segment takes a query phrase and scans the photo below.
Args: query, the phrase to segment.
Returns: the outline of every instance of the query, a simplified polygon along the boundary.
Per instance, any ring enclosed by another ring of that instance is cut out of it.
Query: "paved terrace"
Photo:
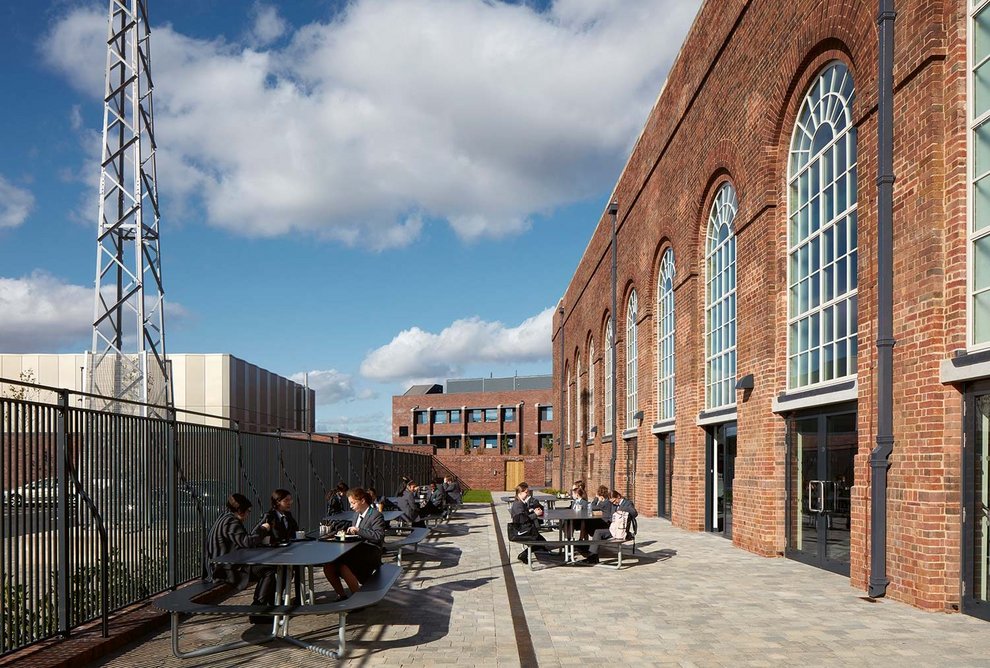
[[[647,557],[619,571],[598,567],[563,567],[551,556],[537,572],[516,561],[517,546],[503,542],[507,507],[472,504],[448,525],[442,525],[410,560],[404,577],[382,605],[350,615],[347,663],[357,666],[576,666],[580,665],[691,666],[867,665],[874,666],[987,666],[990,655],[990,624],[959,614],[926,613],[893,601],[867,602],[844,578],[784,559],[764,559],[732,547],[729,541],[716,536],[682,531],[657,518],[640,518],[639,533]],[[99,662],[108,666],[323,666],[329,660],[280,641],[202,659],[179,660],[172,657],[167,630]],[[182,645],[187,648],[257,633],[251,626],[236,620],[199,617],[187,623]],[[304,617],[292,621],[293,634],[335,643],[335,625],[330,618]]]

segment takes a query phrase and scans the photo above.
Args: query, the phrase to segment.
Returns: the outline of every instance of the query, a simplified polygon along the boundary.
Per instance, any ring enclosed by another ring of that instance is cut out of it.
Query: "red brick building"
[[[405,394],[392,397],[392,441],[397,445],[430,446],[438,460],[469,487],[481,489],[510,489],[523,480],[541,486],[546,480],[546,456],[553,448],[554,412],[552,401],[552,376],[547,375],[478,379],[448,379],[445,388],[438,384],[412,386]]]
[[[616,486],[633,497],[641,511],[666,516],[678,527],[722,533],[741,548],[766,556],[785,556],[848,575],[854,587],[873,590],[872,564],[890,583],[878,592],[931,610],[959,610],[989,618],[990,537],[990,234],[990,132],[985,63],[990,51],[989,0],[846,2],[819,0],[710,0],[704,3],[615,189],[617,238],[616,308],[612,308],[611,216],[605,212],[563,296],[554,325],[554,396],[562,406],[553,477],[609,483],[614,448]],[[896,27],[893,50],[893,244],[878,234],[886,211],[881,175],[879,42],[880,25]],[[892,452],[884,464],[881,396],[893,401]],[[885,320],[893,329],[892,381],[883,379],[883,348]],[[892,261],[892,300],[884,297],[881,264]],[[614,320],[616,359],[610,363],[608,341]],[[897,12],[878,24],[878,4]]]

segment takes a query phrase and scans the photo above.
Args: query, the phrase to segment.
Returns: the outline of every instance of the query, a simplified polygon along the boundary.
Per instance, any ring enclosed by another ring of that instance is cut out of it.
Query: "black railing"
[[[401,474],[425,481],[432,471],[431,456],[378,447],[320,442],[307,433],[297,437],[243,433],[225,418],[180,410],[190,421],[176,420],[176,410],[150,411],[167,418],[141,417],[142,405],[121,401],[136,415],[87,409],[87,394],[0,378],[0,483],[3,493],[0,521],[0,656],[48,638],[69,635],[73,629],[101,617],[105,633],[109,614],[203,574],[203,547],[207,531],[224,508],[227,495],[238,490],[254,502],[253,516],[258,519],[269,506],[268,494],[279,486],[292,490],[295,500],[294,513],[302,527],[315,527],[325,511],[325,492],[339,481],[391,491]],[[196,419],[214,424],[195,424]]]

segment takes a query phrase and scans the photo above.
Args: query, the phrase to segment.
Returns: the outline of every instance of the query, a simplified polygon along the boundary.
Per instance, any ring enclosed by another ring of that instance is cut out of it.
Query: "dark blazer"
[[[632,502],[624,497],[618,505],[612,504],[614,506],[614,510],[620,510],[628,513],[630,519],[635,519],[638,515],[638,513]]]
[[[402,514],[400,519],[404,522],[411,524],[417,521],[418,517],[418,505],[413,493],[406,489],[398,499],[397,505],[398,509]]]
[[[458,504],[462,503],[462,493],[457,483],[453,481],[449,483],[443,483],[443,489],[446,494],[449,503]]]
[[[387,526],[383,514],[377,510],[374,506],[370,506],[364,519],[358,527],[358,534],[366,542],[380,548],[384,547],[384,542]],[[350,526],[355,526],[360,515],[356,515],[355,519]]]
[[[270,509],[262,518],[255,530],[256,533],[261,533],[260,525],[267,522],[271,528],[272,542],[285,542],[294,537],[295,532],[299,529],[299,525],[291,513],[284,513],[287,524],[283,524],[282,520],[278,518],[278,514],[274,509]]]
[[[606,499],[599,501],[597,496],[590,501],[592,511],[602,511],[602,519],[607,525],[611,520],[612,513],[615,508],[610,499]]]
[[[346,494],[342,497],[335,492],[334,493],[327,502],[327,511],[326,513],[328,517],[344,511],[349,510],[349,505],[346,501]]]
[[[208,534],[206,549],[210,567],[209,574],[213,580],[224,581],[241,586],[247,584],[246,571],[247,567],[242,565],[212,564],[213,560],[238,548],[256,547],[260,545],[264,537],[262,533],[249,534],[240,520],[231,512],[227,511],[218,518]]]
[[[539,539],[540,535],[539,528],[539,519],[533,509],[527,502],[533,500],[530,498],[525,502],[516,498],[510,506],[510,515],[513,525],[515,525],[517,533],[520,537],[526,537],[532,539]]]

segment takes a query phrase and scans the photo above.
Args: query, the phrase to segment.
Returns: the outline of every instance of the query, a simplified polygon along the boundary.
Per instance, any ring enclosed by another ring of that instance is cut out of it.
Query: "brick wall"
[[[543,455],[535,456],[491,455],[480,453],[465,454],[459,451],[438,450],[435,456],[441,463],[458,477],[468,488],[486,490],[506,490],[506,461],[525,461],[525,480],[531,485],[539,487],[544,485],[544,477],[545,459]]]
[[[630,289],[638,291],[638,395],[644,418],[631,438],[618,441],[616,483],[621,491],[632,488],[641,512],[657,512],[656,366],[656,283],[660,257],[670,247],[675,254],[676,440],[672,522],[694,531],[704,528],[706,430],[696,423],[704,405],[704,261],[707,220],[714,192],[727,180],[735,187],[739,205],[735,225],[737,249],[737,375],[754,374],[755,389],[737,393],[738,452],[734,485],[734,544],[761,555],[782,555],[786,545],[786,420],[772,410],[773,399],[786,390],[787,326],[787,157],[795,120],[810,83],[830,60],[845,62],[855,80],[854,122],[858,135],[858,449],[851,500],[851,585],[865,589],[869,570],[869,453],[875,442],[877,55],[876,3],[815,0],[723,0],[705,3],[614,191],[619,203],[616,432],[625,428],[625,313]],[[888,595],[927,609],[950,609],[959,602],[961,401],[958,391],[939,382],[939,364],[966,343],[966,231],[965,2],[897,1],[895,61],[895,391],[895,445],[889,476],[888,521]],[[612,444],[603,431],[604,331],[611,303],[610,218],[604,214],[567,288],[553,326],[554,397],[560,399],[565,373],[582,360],[581,388],[587,388],[589,340],[594,342],[596,431],[561,443],[567,427],[561,419],[553,468],[555,485],[570,479],[608,482]],[[635,480],[627,480],[630,456],[635,459]],[[571,371],[571,396],[578,382]]]
[[[434,437],[460,437],[462,444],[469,436],[496,436],[501,446],[501,435],[514,436],[517,442],[511,453],[518,455],[535,455],[540,453],[538,433],[550,433],[554,431],[554,420],[539,420],[539,406],[553,406],[552,392],[548,389],[497,391],[392,396],[392,439],[395,444],[413,444],[415,437],[424,437],[429,444],[434,441]],[[516,409],[516,418],[512,421],[504,421],[500,410],[498,422],[469,422],[466,415],[462,415],[460,424],[415,424],[414,412],[421,409],[426,411],[494,408],[499,407]],[[408,436],[400,436],[400,427],[408,427]]]

